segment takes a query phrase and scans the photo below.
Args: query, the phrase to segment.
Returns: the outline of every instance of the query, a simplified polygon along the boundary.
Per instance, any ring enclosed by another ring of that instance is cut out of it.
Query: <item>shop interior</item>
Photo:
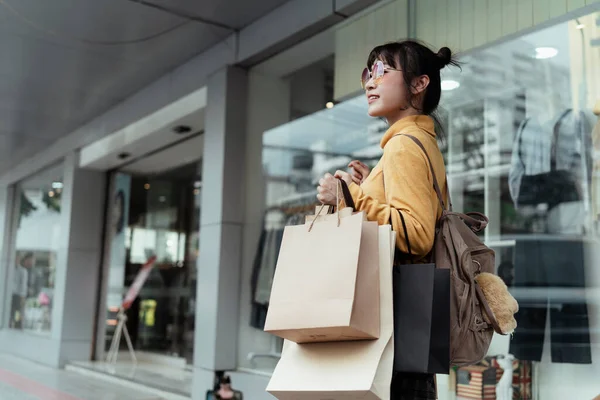
[[[199,216],[202,180],[200,158],[203,136],[200,134],[122,167],[116,174],[117,189],[115,198],[126,207],[120,208],[121,204],[115,204],[113,211],[118,215],[113,219],[122,221],[114,232],[111,256],[122,258],[123,253],[115,248],[124,246],[123,268],[111,269],[109,281],[113,282],[112,274],[122,273],[120,285],[109,287],[106,344],[108,350],[116,323],[115,315],[122,299],[142,267],[151,256],[156,256],[156,262],[136,299],[127,311],[127,325],[136,351],[155,353],[184,359],[191,364],[193,356],[196,278],[196,261],[199,249]],[[121,260],[110,261],[117,263]]]
[[[522,374],[522,398],[543,398],[562,373],[579,382],[585,365],[584,376],[599,372],[600,342],[600,275],[594,267],[599,255],[593,250],[598,238],[599,201],[596,152],[600,112],[600,14],[596,13],[546,28],[461,57],[462,69],[445,69],[442,79],[443,94],[438,115],[439,144],[445,157],[454,210],[482,212],[490,218],[489,228],[482,233],[487,244],[495,250],[498,272],[522,305],[520,328],[512,337],[495,337],[489,355],[516,359],[514,373]],[[367,102],[362,94],[338,104],[330,103],[319,111],[265,132],[263,139],[263,164],[267,183],[263,238],[257,253],[262,257],[255,265],[258,284],[255,288],[251,324],[261,330],[268,305],[269,285],[276,264],[278,247],[285,225],[302,223],[304,215],[314,212],[316,185],[324,173],[346,168],[350,160],[357,159],[373,166],[382,154],[379,142],[387,128],[386,122],[367,117]],[[568,171],[571,185],[557,180],[541,199],[525,190],[532,185],[530,176],[540,173],[535,168]],[[450,378],[440,377],[438,381],[454,395],[457,391],[455,372]],[[271,358],[277,360],[278,343],[274,340]],[[571,271],[569,276],[555,271]],[[573,366],[565,373],[564,365]]]

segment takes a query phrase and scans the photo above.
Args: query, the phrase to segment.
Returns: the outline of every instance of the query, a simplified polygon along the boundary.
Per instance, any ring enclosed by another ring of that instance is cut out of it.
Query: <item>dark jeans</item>
[[[402,373],[396,373],[393,378],[391,388],[391,400],[434,400],[437,398],[436,393],[436,384],[434,374]]]
[[[541,361],[547,318],[550,317],[550,326],[552,362],[565,363],[588,364],[592,362],[591,358],[590,335],[587,305],[584,293],[568,298],[558,296],[567,289],[582,289],[586,288],[585,271],[586,242],[580,239],[556,239],[539,237],[528,240],[518,240],[515,249],[515,286],[521,288],[534,288],[546,295],[535,299],[524,295],[518,298],[520,309],[516,316],[518,326],[510,346],[510,351],[518,360]]]

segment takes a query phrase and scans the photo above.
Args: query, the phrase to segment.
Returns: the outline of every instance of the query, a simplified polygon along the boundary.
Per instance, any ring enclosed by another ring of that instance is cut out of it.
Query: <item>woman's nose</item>
[[[372,78],[374,77],[370,77],[365,86],[366,91],[376,88],[376,84],[374,79]]]

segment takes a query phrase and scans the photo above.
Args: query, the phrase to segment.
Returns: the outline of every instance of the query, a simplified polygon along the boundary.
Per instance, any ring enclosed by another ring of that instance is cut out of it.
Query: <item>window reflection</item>
[[[52,317],[57,259],[61,229],[60,220],[62,194],[64,189],[62,179],[62,165],[46,170],[16,184],[15,214],[16,220],[14,259],[14,269],[9,273],[13,276],[11,282],[12,292],[9,319],[9,328],[47,333],[52,329]]]
[[[598,269],[600,220],[600,64],[598,12],[578,19],[555,25],[462,57],[462,71],[451,69],[443,72],[444,90],[438,119],[446,135],[439,143],[446,162],[453,204],[456,211],[479,211],[490,217],[490,224],[482,234],[486,243],[496,251],[497,272],[520,302],[519,327],[512,338],[502,338],[502,344],[492,356],[511,353],[516,357],[519,371],[530,381],[518,389],[531,394],[531,362],[541,362],[548,372],[553,364],[588,364],[597,359],[598,335],[600,273]],[[278,229],[291,222],[285,211],[301,212],[298,206],[314,201],[314,186],[323,173],[345,168],[349,159],[358,159],[372,166],[382,154],[378,142],[387,128],[383,122],[369,118],[363,95],[317,113],[265,132],[263,156],[267,187],[265,226]],[[549,343],[547,355],[542,355],[544,343]],[[268,241],[261,241],[263,251]]]

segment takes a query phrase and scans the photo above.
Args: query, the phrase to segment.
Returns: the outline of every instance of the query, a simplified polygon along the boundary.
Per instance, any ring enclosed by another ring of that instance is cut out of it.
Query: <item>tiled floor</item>
[[[74,362],[67,368],[85,373],[86,370],[95,374],[93,375],[101,374],[120,378],[132,383],[142,384],[155,389],[176,394],[187,397],[191,397],[192,383],[192,372],[184,368],[180,368],[153,363],[145,363],[141,362],[136,365],[126,361],[120,361],[113,365],[102,362]]]
[[[112,382],[63,370],[54,369],[11,356],[0,354],[0,400],[171,400],[163,396],[158,396],[147,390],[136,390],[131,387]]]

